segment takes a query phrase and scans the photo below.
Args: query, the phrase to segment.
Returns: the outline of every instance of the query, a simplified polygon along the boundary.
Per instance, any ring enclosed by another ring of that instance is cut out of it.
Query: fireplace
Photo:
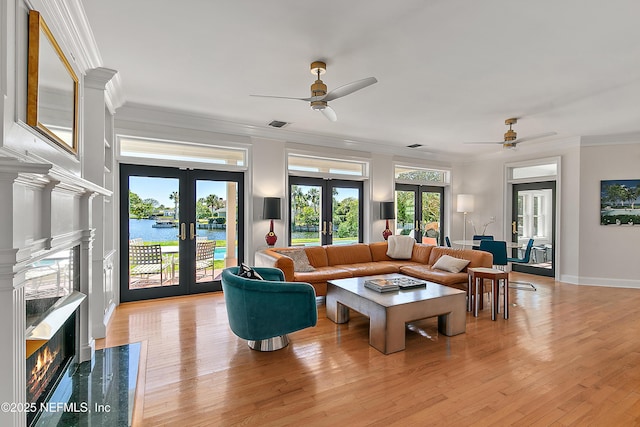
[[[40,409],[49,399],[51,393],[64,373],[75,358],[76,350],[75,342],[76,328],[76,316],[74,312],[51,339],[47,341],[30,356],[26,359],[26,393],[27,401],[36,409]],[[30,411],[27,415],[27,422],[30,426],[35,421],[38,411]]]
[[[54,389],[66,371],[78,362],[78,308],[86,296],[79,292],[79,246],[51,254],[30,265],[26,273],[25,291],[26,305],[26,401],[34,410],[27,413],[27,424],[32,426],[38,418],[40,409],[46,406]]]

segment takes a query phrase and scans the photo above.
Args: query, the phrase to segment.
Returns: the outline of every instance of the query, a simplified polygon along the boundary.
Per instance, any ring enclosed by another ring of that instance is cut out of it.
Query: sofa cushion
[[[388,245],[386,241],[382,242],[378,242],[370,243],[369,246],[372,258],[372,261],[391,261],[392,259],[386,254],[388,247]]]
[[[447,255],[442,255],[436,262],[432,267],[436,269],[447,271],[453,273],[458,273],[464,269],[470,262],[469,260],[465,259],[457,258]]]
[[[329,265],[326,251],[324,247],[320,246],[308,246],[304,248],[307,255],[309,261],[312,266],[316,268],[321,267],[325,267]]]
[[[457,288],[466,289],[468,282],[468,273],[453,273],[441,270],[434,269],[430,266],[424,265],[408,265],[400,268],[400,273],[408,275],[416,278],[434,282],[440,284],[449,286],[458,285]]]
[[[294,281],[298,282],[317,283],[325,282],[328,280],[354,277],[351,272],[340,267],[326,266],[328,267],[321,267],[315,268],[315,271],[311,272],[294,272]]]
[[[412,255],[414,244],[415,246],[415,240],[413,237],[400,235],[398,236],[393,235],[388,237],[388,249],[386,254],[391,258],[396,259],[410,259]]]
[[[412,258],[411,256],[411,261],[416,262],[423,264],[428,264],[431,252],[435,247],[430,245],[420,244],[416,244],[413,249]]]
[[[354,277],[394,273],[399,273],[400,266],[395,264],[391,262],[380,261],[378,262],[374,262],[350,264],[340,265],[340,268],[351,272]]]
[[[328,263],[329,266],[360,263],[367,262],[372,262],[371,251],[370,253],[369,244],[360,243],[356,244],[342,245],[330,245],[324,247],[327,253]]]
[[[280,253],[289,257],[293,260],[294,266],[294,272],[311,272],[315,270],[315,269],[310,263],[304,248],[297,248],[295,249],[276,250],[274,251]]]

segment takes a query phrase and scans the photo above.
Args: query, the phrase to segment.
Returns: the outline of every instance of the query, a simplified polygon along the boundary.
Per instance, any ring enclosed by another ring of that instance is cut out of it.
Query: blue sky
[[[129,179],[130,190],[135,193],[143,199],[152,198],[156,200],[167,207],[173,207],[175,203],[168,198],[172,192],[179,190],[179,179],[175,178],[143,177],[132,176]],[[226,200],[226,182],[198,180],[196,183],[196,198],[207,197],[210,194],[216,194],[217,196]]]

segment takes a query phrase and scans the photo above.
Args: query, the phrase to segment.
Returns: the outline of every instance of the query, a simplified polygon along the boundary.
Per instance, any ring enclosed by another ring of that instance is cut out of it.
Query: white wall
[[[640,241],[640,226],[616,225],[604,226],[600,225],[600,181],[618,179],[640,179],[640,137],[633,143],[600,145],[596,146],[583,146],[581,150],[580,163],[580,226],[579,230],[580,238],[578,255],[580,284],[603,285],[640,288],[640,263],[638,259],[638,245]]]
[[[532,160],[559,156],[561,160],[560,178],[557,183],[557,196],[559,200],[556,239],[556,277],[571,283],[578,283],[579,279],[578,265],[580,209],[580,149],[576,140],[556,141],[546,146],[538,147],[535,151],[524,145],[517,151],[504,151],[495,156],[459,164],[454,167],[455,177],[454,192],[472,194],[475,198],[475,210],[467,216],[477,224],[486,223],[490,217],[495,216],[496,222],[488,226],[486,234],[493,234],[496,238],[505,239],[510,238],[510,199],[507,194],[509,190],[506,184],[505,165]],[[452,235],[456,240],[462,236],[462,214],[456,212],[453,207],[454,225]],[[470,224],[467,224],[467,234],[471,236]]]
[[[286,143],[282,141],[259,138],[252,138],[250,177],[251,187],[247,189],[251,203],[249,216],[250,220],[246,228],[252,232],[249,250],[248,262],[253,263],[255,251],[266,248],[265,236],[269,229],[269,220],[263,220],[263,197],[281,197],[282,220],[274,220],[274,231],[278,239],[275,246],[279,247],[287,245],[288,237],[287,227],[289,215],[286,202],[287,186],[287,172],[285,147]]]

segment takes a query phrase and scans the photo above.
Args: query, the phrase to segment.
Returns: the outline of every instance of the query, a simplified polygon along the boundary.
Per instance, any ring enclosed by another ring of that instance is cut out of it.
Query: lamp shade
[[[266,219],[277,219],[277,220],[281,219],[281,199],[277,197],[264,197],[263,218]]]
[[[394,219],[395,217],[395,206],[394,202],[381,202],[380,207],[380,218],[383,219]]]
[[[469,213],[474,211],[474,196],[469,194],[457,194],[457,212]]]

